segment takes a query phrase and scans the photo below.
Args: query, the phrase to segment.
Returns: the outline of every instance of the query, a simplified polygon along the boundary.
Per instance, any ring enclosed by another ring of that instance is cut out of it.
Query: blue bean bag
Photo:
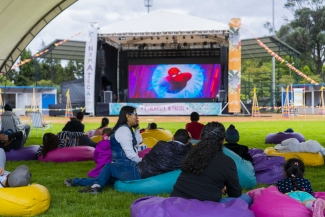
[[[270,144],[279,144],[283,141],[290,138],[296,138],[301,144],[301,142],[305,142],[305,139],[303,135],[299,133],[295,132],[280,132],[278,133],[271,133],[267,135],[265,139],[265,143]]]
[[[251,189],[255,186],[257,185],[254,168],[251,162],[245,160],[238,155],[232,151],[225,147],[223,147],[223,153],[230,157],[235,161],[239,178],[240,184],[242,188]],[[221,166],[223,165],[219,165],[217,166]]]
[[[227,217],[254,217],[254,213],[248,209],[248,204],[244,200],[240,199],[235,199],[231,201],[225,203],[221,203],[209,201],[201,201],[194,199],[187,199],[176,197],[165,198],[161,197],[143,197],[145,198],[140,198],[134,201],[131,206],[131,217],[150,217],[159,216],[170,217],[174,216],[181,217],[214,217],[218,216]]]
[[[154,194],[171,193],[174,185],[181,172],[181,170],[177,170],[173,171],[162,174],[144,179],[125,181],[116,181],[113,188],[121,192],[128,192],[142,194],[148,194],[146,195]]]
[[[38,150],[40,146],[38,145],[33,145],[29,146],[23,147],[17,150],[13,150],[13,149],[8,152],[5,152],[6,156],[6,160],[8,161],[12,161],[29,160],[37,160],[38,155],[37,154],[37,150]]]

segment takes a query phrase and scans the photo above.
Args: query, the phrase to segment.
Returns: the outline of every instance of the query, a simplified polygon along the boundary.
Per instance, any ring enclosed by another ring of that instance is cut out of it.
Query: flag
[[[66,93],[66,97],[70,96],[69,95],[69,88]]]
[[[254,87],[253,92],[254,93],[256,93],[256,87]]]

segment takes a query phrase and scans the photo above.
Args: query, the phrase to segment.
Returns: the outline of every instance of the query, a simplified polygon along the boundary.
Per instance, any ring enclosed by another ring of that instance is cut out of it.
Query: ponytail
[[[285,171],[287,178],[291,178],[292,183],[294,187],[298,190],[303,191],[305,191],[305,189],[298,185],[297,178],[303,178],[304,173],[305,169],[304,163],[299,159],[297,158],[292,158],[288,160],[285,165]]]

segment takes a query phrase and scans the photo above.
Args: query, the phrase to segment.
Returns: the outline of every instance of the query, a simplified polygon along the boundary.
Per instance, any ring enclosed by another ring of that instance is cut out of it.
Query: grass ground
[[[67,216],[71,217],[76,216],[101,216],[120,217],[129,216],[129,210],[130,206],[134,200],[143,196],[135,194],[117,192],[111,187],[106,187],[102,193],[98,195],[93,195],[81,194],[76,191],[83,187],[67,187],[63,185],[63,180],[67,178],[78,177],[86,177],[87,172],[95,166],[95,163],[91,161],[85,162],[61,163],[44,163],[37,161],[22,161],[20,162],[7,162],[6,169],[10,171],[21,164],[26,164],[30,169],[33,175],[32,179],[32,183],[38,183],[45,186],[49,189],[51,197],[51,205],[49,210],[40,216],[50,217],[63,216]],[[231,123],[234,124],[240,133],[240,143],[246,145],[251,148],[259,148],[264,149],[268,146],[264,142],[265,136],[269,133],[283,131],[290,127],[295,131],[303,134],[307,140],[310,139],[317,140],[320,144],[325,145],[324,127],[325,123],[322,116],[298,117],[294,119],[284,119],[280,116],[255,118],[249,117],[227,117],[202,117],[202,122],[215,121],[221,121],[227,128]],[[148,122],[155,121],[159,126],[169,130],[173,133],[180,128],[184,128],[188,118],[186,117],[140,117],[141,127],[145,127]],[[310,180],[315,191],[325,191],[323,180],[325,176],[325,166],[319,167],[307,167],[305,176]],[[66,118],[57,118],[47,117],[54,123],[52,132],[59,132],[62,128],[67,120]],[[86,131],[98,127],[101,118],[92,118],[88,117],[84,119]],[[32,132],[32,137],[29,138],[27,145],[38,144],[42,143],[41,137],[37,138],[35,132]],[[111,121],[110,126],[114,125],[117,117],[108,117]],[[159,195],[167,197],[169,195]]]

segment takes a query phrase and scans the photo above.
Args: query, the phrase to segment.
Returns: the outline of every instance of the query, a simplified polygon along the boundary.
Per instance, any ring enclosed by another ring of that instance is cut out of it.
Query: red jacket
[[[204,126],[205,125],[198,122],[190,122],[192,123],[187,123],[186,125],[186,129],[191,135],[193,139],[200,140],[200,138],[201,132]]]

